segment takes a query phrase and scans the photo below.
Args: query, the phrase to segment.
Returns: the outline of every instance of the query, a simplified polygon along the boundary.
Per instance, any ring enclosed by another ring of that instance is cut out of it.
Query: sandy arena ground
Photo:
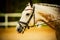
[[[48,27],[47,28],[45,27],[38,28],[34,27],[31,28],[26,30],[24,33],[25,34],[18,33],[16,30],[16,28],[11,27],[13,28],[8,28],[6,29],[0,28],[0,40],[56,40],[55,31],[52,29]]]

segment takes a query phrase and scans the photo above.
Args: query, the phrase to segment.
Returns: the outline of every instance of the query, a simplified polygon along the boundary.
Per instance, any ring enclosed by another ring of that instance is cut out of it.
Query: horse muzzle
[[[27,27],[29,29],[28,23],[27,23],[20,21],[17,23],[19,24],[17,30],[19,33],[23,33]]]
[[[23,33],[25,31],[25,27],[20,24],[19,23],[17,30],[19,33]]]

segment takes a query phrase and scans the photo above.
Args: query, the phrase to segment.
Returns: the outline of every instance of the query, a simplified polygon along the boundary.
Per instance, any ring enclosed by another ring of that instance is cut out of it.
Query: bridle
[[[29,29],[30,27],[33,27],[35,25],[35,14],[34,14],[34,11],[35,11],[35,6],[33,6],[33,11],[30,17],[26,23],[21,21],[18,21],[18,23],[20,25],[20,28],[21,28],[21,32],[24,32],[27,27]],[[29,24],[30,21],[31,21],[32,17],[34,18],[34,25],[32,26],[27,25]],[[24,27],[21,24],[24,24],[25,26]],[[20,24],[20,23],[22,23]],[[34,17],[33,16],[34,16]]]
[[[20,26],[20,31],[19,29],[20,33],[22,32],[23,33],[27,27],[29,29],[31,27],[35,26],[35,16],[34,12],[35,10],[35,6],[33,6],[33,4],[32,0],[30,0],[30,6],[33,8],[32,13],[30,17],[26,23],[21,21],[18,21],[19,26]],[[28,25],[32,18],[33,16],[34,20],[34,24],[31,26]],[[20,25],[23,24],[26,26],[24,26]]]

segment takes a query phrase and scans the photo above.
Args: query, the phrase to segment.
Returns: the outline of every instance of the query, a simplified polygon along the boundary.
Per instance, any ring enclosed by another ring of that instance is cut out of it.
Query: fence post
[[[5,14],[5,28],[8,28],[8,16],[9,15]]]

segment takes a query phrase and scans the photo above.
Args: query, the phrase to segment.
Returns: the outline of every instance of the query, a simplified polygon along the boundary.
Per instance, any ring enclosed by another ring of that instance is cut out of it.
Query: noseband
[[[33,26],[35,25],[35,14],[34,14],[34,11],[35,11],[35,6],[33,7],[33,11],[30,17],[26,23],[21,21],[18,22],[19,25],[20,25],[20,27],[23,27],[22,29],[24,29],[25,30],[27,28],[29,29],[29,27],[33,27],[28,25],[30,21],[34,15],[34,25]],[[23,24],[27,26],[24,26],[24,27],[21,24]],[[22,23],[20,24],[20,23]],[[24,28],[25,28],[25,29]]]

